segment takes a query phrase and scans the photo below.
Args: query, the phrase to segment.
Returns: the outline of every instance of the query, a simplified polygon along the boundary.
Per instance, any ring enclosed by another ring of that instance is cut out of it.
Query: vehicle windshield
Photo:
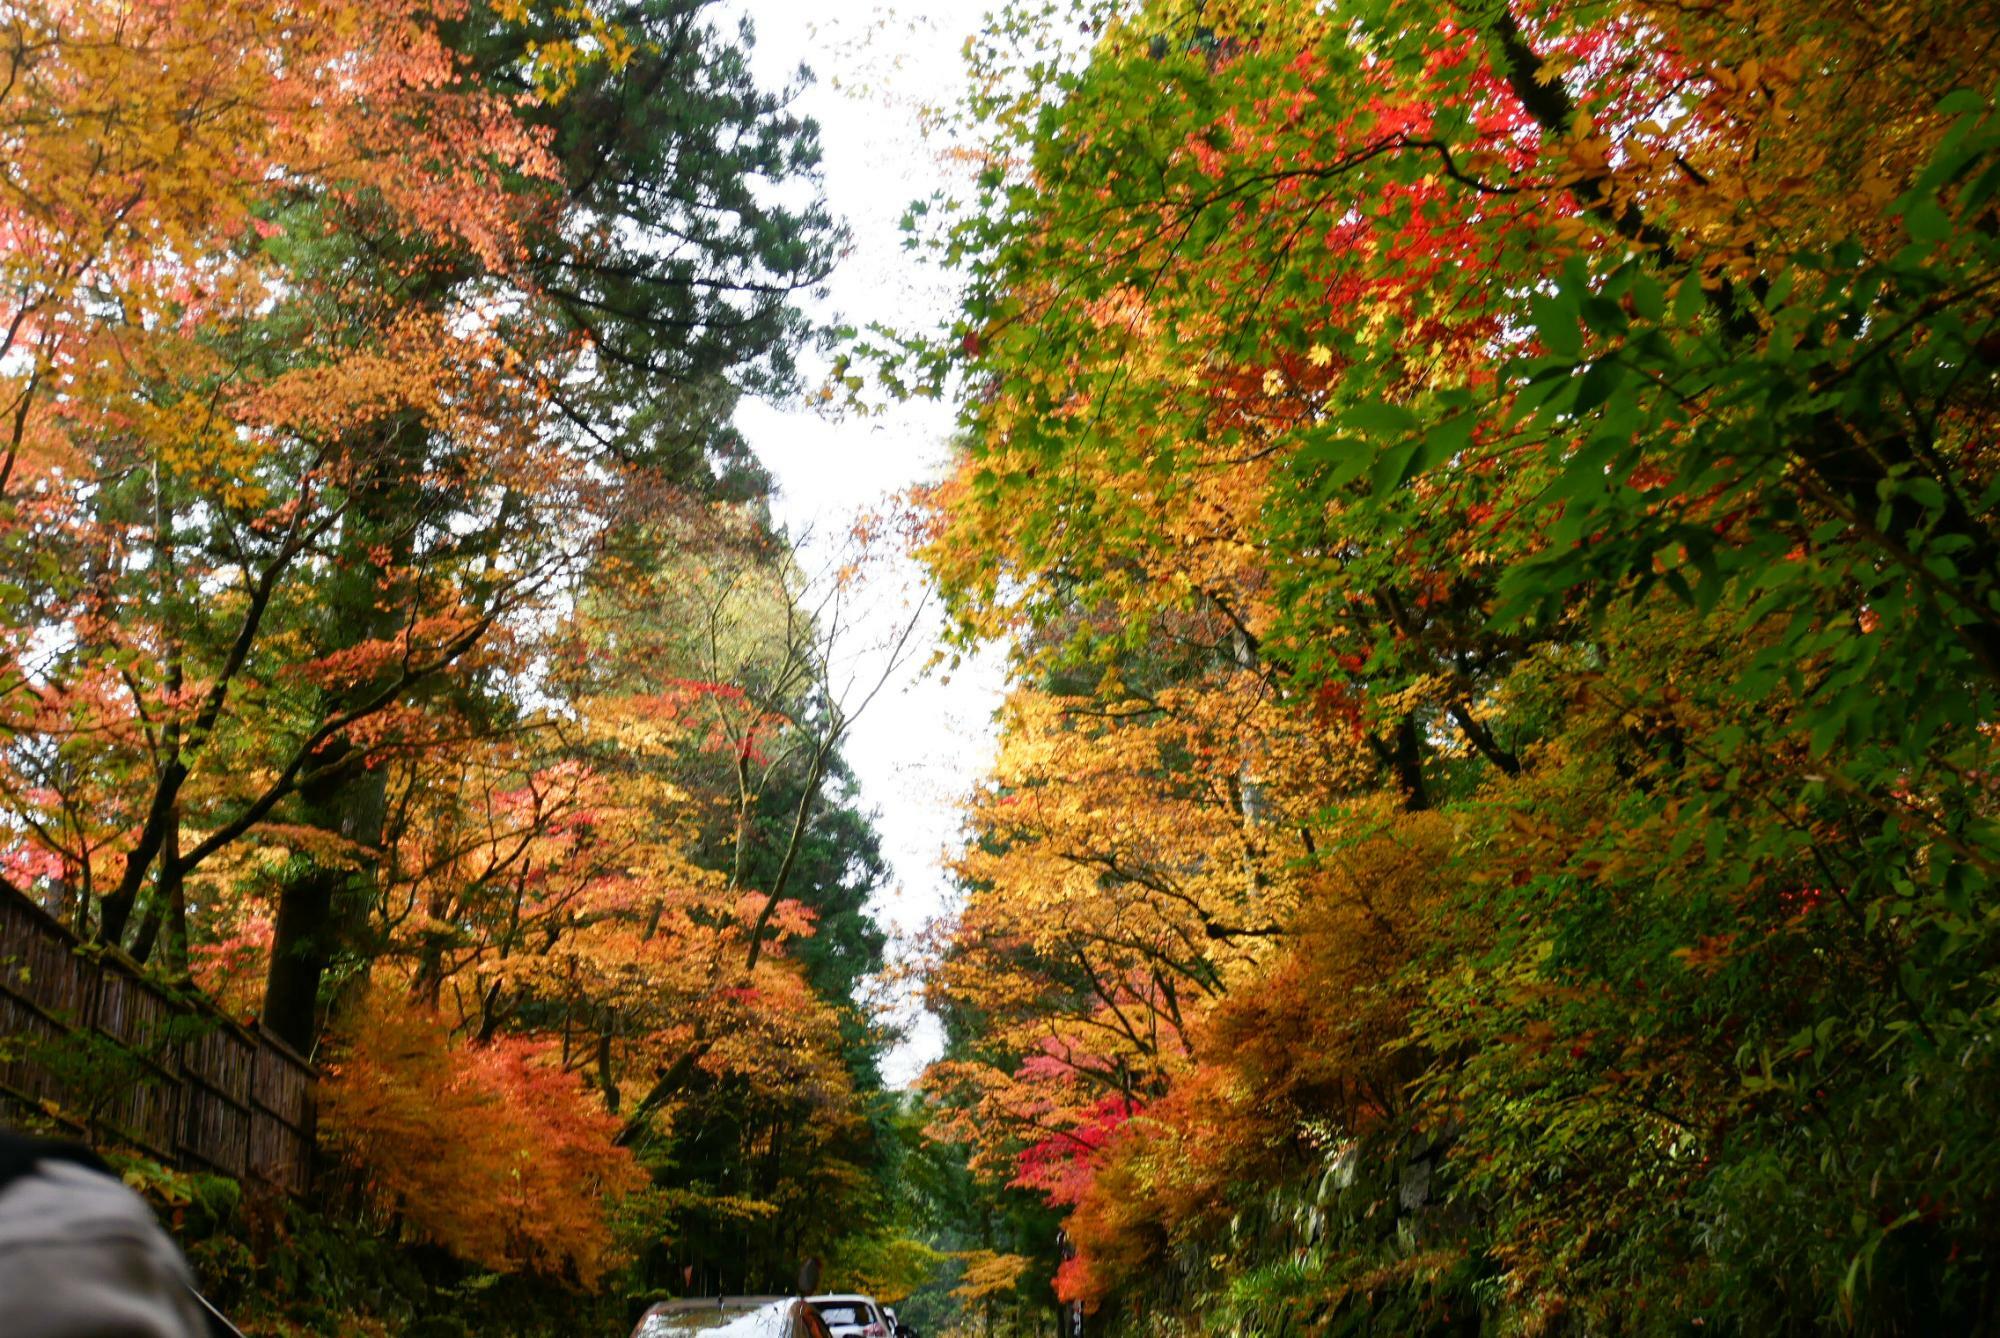
[[[632,1338],[680,1338],[684,1335],[700,1334],[707,1338],[787,1338],[790,1302],[780,1301],[750,1309],[740,1306],[673,1313],[654,1313],[646,1316]]]
[[[828,1325],[853,1326],[865,1326],[874,1321],[863,1306],[853,1303],[821,1303],[816,1305],[816,1309]]]

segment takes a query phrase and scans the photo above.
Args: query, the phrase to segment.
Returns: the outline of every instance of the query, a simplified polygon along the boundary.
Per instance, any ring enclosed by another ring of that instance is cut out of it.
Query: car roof
[[[781,1296],[751,1296],[746,1295],[708,1298],[690,1298],[661,1302],[650,1307],[646,1313],[667,1315],[693,1313],[732,1308],[759,1308],[797,1298]]]
[[[676,1333],[691,1325],[716,1338],[725,1331],[737,1333],[744,1324],[780,1323],[785,1334],[805,1338],[816,1333],[824,1337],[826,1328],[815,1312],[802,1298],[781,1296],[734,1296],[709,1298],[690,1298],[655,1303],[641,1315],[634,1330],[634,1338],[659,1324]],[[799,1325],[807,1325],[802,1333]]]
[[[850,1293],[824,1294],[811,1296],[806,1299],[815,1304],[826,1302],[861,1302],[874,1306],[878,1304],[872,1297],[862,1294]]]

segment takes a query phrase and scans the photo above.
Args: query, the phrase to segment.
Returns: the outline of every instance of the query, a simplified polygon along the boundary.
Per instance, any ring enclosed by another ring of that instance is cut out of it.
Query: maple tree
[[[502,1271],[534,1266],[569,1271],[585,1283],[594,1282],[615,1255],[615,1245],[595,1201],[604,1193],[637,1188],[644,1176],[611,1142],[616,1117],[579,1099],[579,1080],[522,1042],[510,1040],[466,1050],[453,1047],[449,1031],[434,1015],[380,1004],[368,1006],[357,1021],[326,1114],[333,1144],[369,1167],[369,1188],[407,1230],[445,1245],[468,1259]]]
[[[818,336],[799,301],[823,281],[842,237],[817,196],[817,129],[749,74],[749,33],[700,0],[598,6],[561,3],[115,5],[36,0],[1,16],[0,130],[9,146],[0,211],[0,375],[9,435],[0,482],[0,874],[96,942],[220,1003],[325,1066],[328,1236],[421,1245],[440,1297],[476,1269],[510,1279],[493,1304],[669,1285],[726,1263],[743,1291],[866,1226],[880,1035],[859,999],[883,943],[860,910],[883,870],[827,721],[829,620],[805,592],[766,505],[769,483],[728,421],[740,396],[796,390],[798,350]],[[649,657],[664,637],[692,646],[703,630],[689,608],[646,603],[700,567],[733,568],[760,595],[739,613],[748,653],[731,662]],[[375,1324],[362,1282],[290,1299],[291,1267],[252,1222],[237,1283],[246,1304],[312,1305],[339,1332]],[[807,1204],[828,1210],[804,1236],[794,1224]],[[754,762],[756,785],[721,784]]]
[[[1056,1286],[1119,1320],[1389,1329],[1844,1325],[1922,1331],[1984,1314],[1993,1180],[1977,1129],[1990,1113],[1990,937],[1976,910],[1993,877],[1991,403],[1994,16],[1984,8],[1525,3],[1314,7],[1250,1],[1005,9],[975,43],[965,129],[982,169],[975,196],[917,212],[969,283],[958,325],[928,345],[881,346],[895,376],[968,386],[959,468],[936,492],[932,562],[968,636],[1012,639],[1017,682],[994,790],[977,798],[965,906],[938,946],[931,989],[962,1029],[932,1077],[942,1136],[970,1141],[990,1172],[1048,1193],[1080,1249]],[[1266,941],[1235,943],[1217,897],[1244,874],[1270,893]],[[1177,939],[1186,960],[1227,964],[1172,1009],[1148,973]],[[1266,816],[1236,837],[1189,798],[1233,788]],[[1140,760],[1196,703],[1210,741]],[[1094,980],[1086,945],[1116,935],[1115,971]]]
[[[365,727],[381,725],[421,682],[446,671],[547,572],[544,560],[471,591],[419,576],[410,559],[424,532],[405,527],[403,557],[381,548],[372,567],[395,596],[368,641],[300,638],[325,585],[319,565],[341,540],[363,534],[370,503],[384,494],[384,443],[421,422],[452,444],[436,461],[500,484],[527,468],[542,415],[530,403],[538,370],[504,352],[479,303],[401,308],[352,284],[321,290],[299,260],[342,208],[364,209],[414,243],[462,251],[498,268],[516,249],[504,200],[467,164],[487,156],[530,174],[550,170],[537,141],[493,100],[455,85],[453,57],[428,28],[384,7],[284,30],[251,5],[182,14],[172,6],[127,25],[97,7],[57,13],[12,94],[32,108],[67,86],[86,99],[150,88],[134,106],[100,109],[131,141],[135,173],[160,172],[101,220],[61,219],[55,233],[72,241],[110,229],[87,257],[18,253],[70,271],[40,291],[32,271],[10,296],[11,323],[37,346],[12,377],[19,446],[12,481],[32,520],[9,535],[30,550],[52,540],[64,559],[22,594],[14,622],[23,817],[76,895],[78,921],[120,942],[146,892],[156,903],[134,945],[141,947],[191,871],[291,800],[311,806]],[[91,188],[105,166],[86,144],[71,161],[49,154],[51,180],[20,183],[29,202]],[[211,100],[227,111],[214,161],[158,142],[177,123],[204,125]],[[163,79],[97,67],[117,57],[143,67],[164,52],[180,63]],[[291,710],[308,682],[336,703],[307,721]],[[357,115],[351,126],[316,114],[335,87]],[[295,1000],[279,999],[282,1031],[303,1044]],[[118,796],[69,790],[126,775]],[[146,210],[156,194],[187,216],[155,219]],[[307,332],[276,358],[271,341],[302,325]],[[205,186],[181,192],[172,173],[203,177]],[[266,749],[223,758],[258,733]],[[210,87],[225,65],[243,87]],[[68,831],[43,818],[42,806],[68,815]],[[203,816],[184,843],[188,803]]]

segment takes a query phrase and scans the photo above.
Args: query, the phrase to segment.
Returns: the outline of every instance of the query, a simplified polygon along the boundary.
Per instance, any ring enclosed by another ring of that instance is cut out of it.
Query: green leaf
[[[1681,280],[1673,302],[1673,318],[1678,323],[1685,324],[1694,320],[1707,305],[1707,296],[1698,279],[1689,275]]]
[[[1942,511],[1945,506],[1945,495],[1940,485],[1932,478],[1920,476],[1903,479],[1900,487],[1903,492],[1916,500],[1927,509],[1933,511]]]
[[[1473,413],[1467,411],[1433,424],[1426,432],[1419,471],[1427,471],[1447,462],[1469,448],[1475,423]]]
[[[1379,437],[1406,434],[1416,429],[1420,420],[1406,407],[1384,401],[1354,405],[1344,410],[1337,418],[1342,425]]]
[[[1409,475],[1419,448],[1419,443],[1409,442],[1387,448],[1379,453],[1370,469],[1372,493],[1378,498],[1385,496],[1403,483]]]
[[[1587,413],[1606,402],[1625,379],[1626,369],[1622,362],[1614,357],[1607,357],[1592,364],[1578,386],[1574,402],[1574,411],[1579,414]]]
[[[1616,300],[1600,295],[1593,295],[1585,299],[1580,306],[1587,325],[1595,332],[1612,335],[1621,335],[1630,323],[1623,308]]]
[[[1583,348],[1583,335],[1578,323],[1576,304],[1565,296],[1538,295],[1531,300],[1532,317],[1540,340],[1551,355],[1573,360],[1581,356]]]
[[[1294,468],[1316,484],[1316,495],[1322,500],[1361,475],[1373,460],[1373,454],[1365,443],[1322,427],[1308,430],[1305,440],[1294,456]]]
[[[1926,197],[1914,201],[1904,213],[1904,226],[1914,242],[1925,244],[1934,244],[1944,241],[1953,232],[1953,222],[1934,198]]]
[[[1642,271],[1634,277],[1630,294],[1634,309],[1643,318],[1650,321],[1658,321],[1666,314],[1667,306],[1664,289],[1654,276]]]

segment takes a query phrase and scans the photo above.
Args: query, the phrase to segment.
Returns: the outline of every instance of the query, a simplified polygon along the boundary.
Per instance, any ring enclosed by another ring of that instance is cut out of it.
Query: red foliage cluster
[[[330,1066],[323,1113],[326,1130],[343,1157],[365,1176],[366,1191],[402,1229],[497,1270],[529,1269],[589,1284],[617,1260],[604,1209],[606,1198],[642,1187],[646,1178],[627,1151],[612,1142],[620,1123],[591,1098],[576,1075],[564,1071],[544,1042],[508,1037],[477,1046],[454,1038],[442,1019],[376,995],[354,1010],[351,1035]]]

